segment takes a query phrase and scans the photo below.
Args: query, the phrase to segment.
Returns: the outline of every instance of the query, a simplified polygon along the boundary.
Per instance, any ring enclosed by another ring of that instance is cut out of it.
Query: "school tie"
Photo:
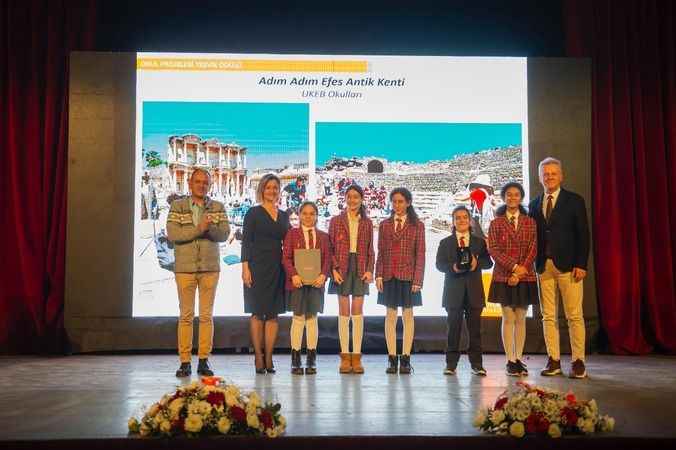
[[[400,232],[402,228],[402,220],[398,218],[396,220],[396,225],[395,232]]]
[[[509,221],[512,227],[516,230],[516,225],[515,216],[511,216],[509,219]]]
[[[464,248],[466,246],[464,236],[461,236],[459,241],[461,249],[462,248]]]
[[[548,195],[545,217],[547,222],[549,222],[551,215],[553,207],[553,197],[552,195]]]
[[[314,249],[314,238],[313,229],[309,229],[308,232],[309,249]]]

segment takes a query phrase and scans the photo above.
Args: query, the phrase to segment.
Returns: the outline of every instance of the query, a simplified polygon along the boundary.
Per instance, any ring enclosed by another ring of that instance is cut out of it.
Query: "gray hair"
[[[563,171],[562,165],[561,161],[553,157],[546,157],[546,158],[542,160],[539,164],[538,169],[538,173],[541,178],[543,174],[543,172],[544,166],[549,165],[558,165],[562,173]]]
[[[263,176],[260,181],[257,187],[256,192],[256,200],[259,204],[263,202],[263,193],[267,184],[271,181],[275,181],[281,189],[281,181],[277,175],[271,173]]]

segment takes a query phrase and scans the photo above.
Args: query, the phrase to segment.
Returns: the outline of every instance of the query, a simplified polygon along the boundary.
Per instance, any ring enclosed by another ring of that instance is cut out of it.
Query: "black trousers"
[[[472,307],[468,297],[466,292],[463,301],[457,308],[447,308],[447,327],[448,327],[446,360],[447,366],[454,369],[457,365],[460,357],[460,343],[463,320],[466,322],[469,334],[469,342],[468,355],[471,367],[482,366],[481,332],[481,314],[484,307]]]

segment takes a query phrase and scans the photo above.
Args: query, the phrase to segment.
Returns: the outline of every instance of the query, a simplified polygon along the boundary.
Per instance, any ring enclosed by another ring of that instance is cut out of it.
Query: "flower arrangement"
[[[159,401],[151,405],[143,414],[142,418],[131,417],[128,422],[129,434],[138,434],[143,437],[150,436],[176,436],[180,435],[197,436],[215,434],[277,437],[285,432],[286,420],[280,413],[281,405],[269,403],[263,404],[258,394],[252,391],[245,396],[235,384],[222,384],[220,377],[204,377],[201,382],[195,382],[164,395]]]
[[[567,434],[592,434],[596,432],[608,432],[614,429],[615,420],[607,415],[600,415],[597,403],[593,399],[588,401],[580,400],[571,392],[565,394],[559,391],[533,386],[523,382],[517,382],[515,387],[507,390],[500,395],[492,407],[483,408],[479,410],[474,420],[474,426],[484,431],[500,435],[509,435],[519,438],[529,435],[546,435],[556,439]]]

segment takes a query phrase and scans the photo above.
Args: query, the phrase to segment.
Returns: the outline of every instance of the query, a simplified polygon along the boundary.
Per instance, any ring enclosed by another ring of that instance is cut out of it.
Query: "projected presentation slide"
[[[275,173],[282,181],[281,208],[289,211],[292,225],[298,226],[298,206],[304,199],[317,201],[320,214],[318,227],[327,231],[329,220],[345,207],[345,190],[352,182],[364,187],[367,210],[375,226],[392,214],[388,192],[401,185],[413,192],[413,204],[426,227],[426,262],[422,306],[415,309],[415,315],[445,316],[441,303],[444,276],[434,266],[439,241],[452,232],[451,210],[457,205],[465,205],[471,210],[475,234],[485,234],[500,202],[499,189],[508,181],[522,182],[527,191],[527,83],[526,58],[299,55],[138,53],[137,58],[136,201],[135,215],[133,316],[177,316],[178,302],[174,273],[174,250],[166,235],[166,221],[171,201],[189,194],[188,180],[194,168],[206,168],[211,174],[210,196],[225,204],[231,227],[230,237],[220,245],[221,272],[213,314],[223,316],[244,315],[240,257],[243,216],[255,203],[255,192],[259,181],[266,173]],[[364,304],[365,316],[385,315],[385,307],[376,304],[377,292],[373,284]],[[338,315],[337,297],[326,293],[324,315]],[[489,304],[483,314],[500,316],[499,305]],[[484,282],[488,293],[491,271],[484,271]]]

